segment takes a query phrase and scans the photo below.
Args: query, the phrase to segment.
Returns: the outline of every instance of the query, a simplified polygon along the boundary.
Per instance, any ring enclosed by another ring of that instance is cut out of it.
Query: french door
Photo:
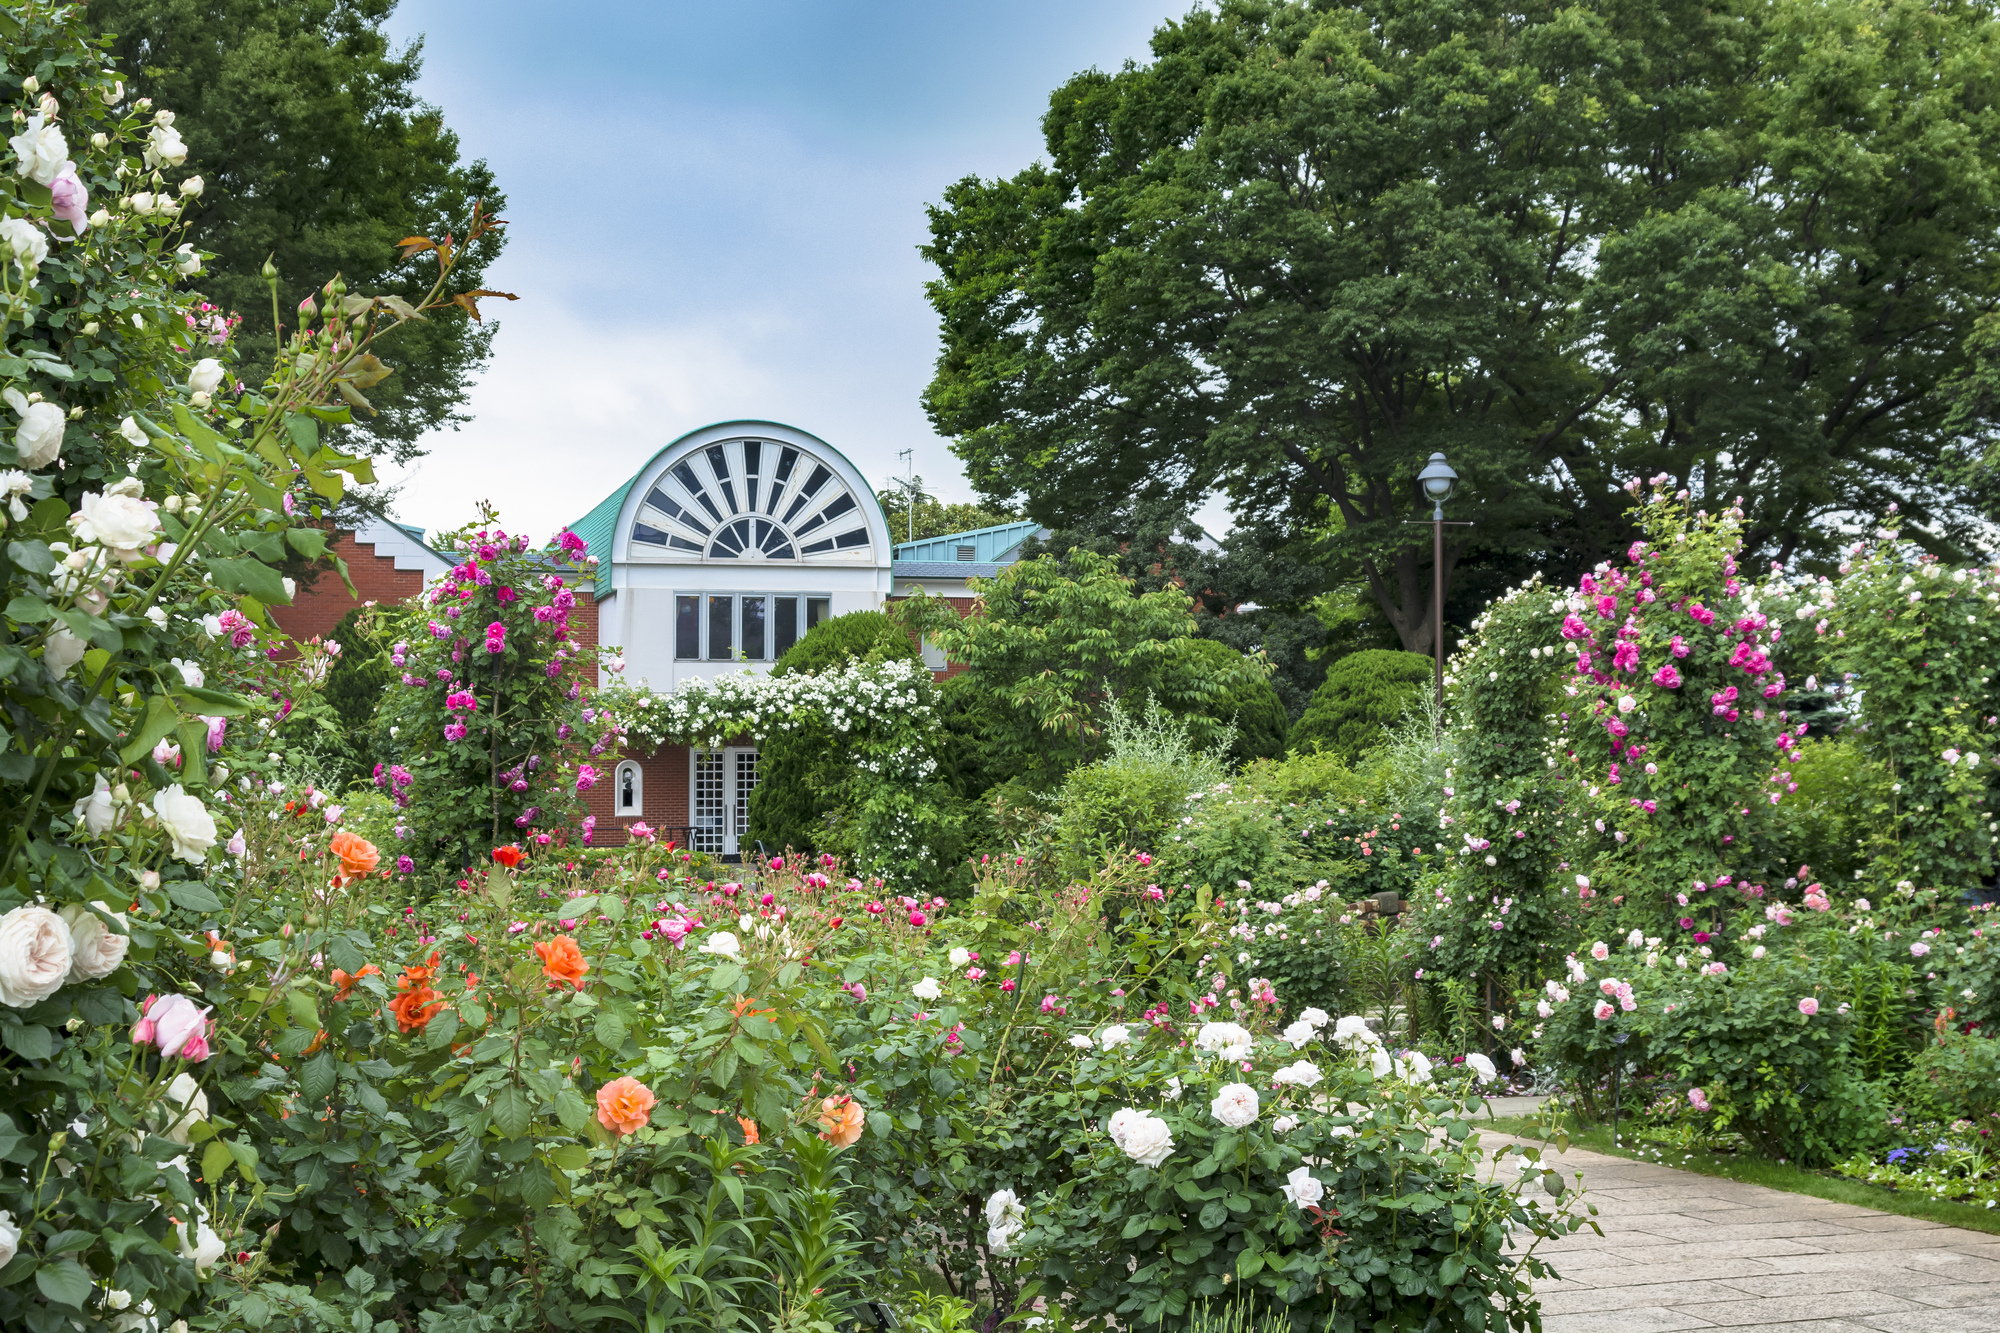
[[[752,747],[728,747],[718,750],[692,750],[690,822],[694,849],[711,855],[738,856],[743,832],[747,826],[748,800],[758,781],[758,752]]]

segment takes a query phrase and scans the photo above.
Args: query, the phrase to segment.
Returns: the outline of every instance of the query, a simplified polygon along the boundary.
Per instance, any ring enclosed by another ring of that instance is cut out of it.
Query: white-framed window
[[[644,815],[643,771],[639,763],[627,759],[618,764],[614,776],[614,805],[616,816],[622,818],[638,818]]]
[[[805,633],[831,615],[829,596],[798,593],[724,593],[676,592],[674,600],[675,658],[684,661],[776,661]]]
[[[657,477],[644,496],[631,531],[631,542],[660,551],[713,560],[810,562],[817,558],[841,559],[871,546],[864,505],[829,464],[797,444],[772,440],[726,440],[693,449]]]

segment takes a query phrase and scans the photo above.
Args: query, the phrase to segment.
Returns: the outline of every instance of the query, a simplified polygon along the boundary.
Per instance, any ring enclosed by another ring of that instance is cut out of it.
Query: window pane
[[[699,659],[699,598],[695,596],[677,596],[676,601],[676,657],[680,659]]]
[[[741,642],[744,656],[751,660],[762,660],[765,655],[766,631],[765,617],[766,599],[762,597],[745,597],[743,601]]]
[[[780,657],[792,647],[797,638],[798,597],[780,597],[773,599],[774,617],[774,631],[773,657]]]
[[[830,598],[822,597],[807,598],[806,629],[810,630],[829,617]]]
[[[734,598],[725,596],[711,596],[709,600],[708,655],[711,660],[729,660],[732,656],[732,627]]]

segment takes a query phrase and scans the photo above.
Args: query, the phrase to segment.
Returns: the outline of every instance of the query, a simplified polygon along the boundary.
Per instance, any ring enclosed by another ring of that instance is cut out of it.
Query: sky
[[[1194,0],[1015,0],[1002,4],[923,0],[740,0],[543,4],[512,0],[404,0],[388,26],[399,40],[423,39],[422,96],[441,107],[467,158],[487,158],[506,194],[510,241],[487,281],[522,298],[483,304],[500,318],[492,363],[470,395],[471,424],[427,438],[428,456],[400,475],[399,519],[433,529],[472,519],[475,499],[493,500],[508,527],[541,535],[578,518],[666,444],[692,428],[731,418],[775,419],[815,433],[842,450],[876,486],[906,469],[897,452],[909,448],[928,490],[948,500],[974,498],[956,459],[928,423],[919,401],[937,353],[937,323],[924,297],[926,210],[956,178],[1012,174],[1043,155],[1038,125],[1050,92],[1077,71],[1146,60],[1151,32]]]

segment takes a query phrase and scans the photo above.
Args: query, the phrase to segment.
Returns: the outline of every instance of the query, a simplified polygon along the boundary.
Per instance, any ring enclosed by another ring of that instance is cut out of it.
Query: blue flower
[[[1888,1152],[1887,1161],[1892,1164],[1901,1162],[1908,1156],[1909,1150],[1904,1148],[1899,1148]]]

